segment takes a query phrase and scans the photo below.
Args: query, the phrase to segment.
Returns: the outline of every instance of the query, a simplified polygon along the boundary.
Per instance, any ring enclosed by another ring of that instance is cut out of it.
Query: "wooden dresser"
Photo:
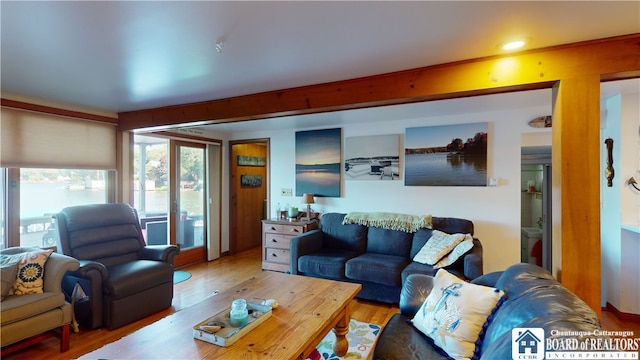
[[[263,220],[262,233],[263,237],[262,250],[262,269],[284,272],[290,271],[290,242],[291,238],[308,231],[318,228],[318,221],[297,221],[275,220]]]

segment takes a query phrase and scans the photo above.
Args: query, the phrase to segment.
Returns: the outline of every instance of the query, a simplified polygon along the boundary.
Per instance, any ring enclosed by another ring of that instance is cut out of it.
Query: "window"
[[[0,218],[3,234],[1,246],[55,246],[57,232],[53,227],[51,216],[66,206],[109,202],[115,199],[115,190],[109,188],[109,182],[115,182],[116,156],[116,128],[114,119],[100,116],[76,117],[65,116],[69,112],[47,107],[48,111],[40,111],[41,106],[22,106],[15,107],[0,107],[0,163],[2,167],[2,210]]]
[[[139,135],[135,135],[134,140],[134,206],[138,211],[141,218],[162,216],[166,218],[168,211],[168,183],[169,179],[168,166],[168,140],[160,138]]]
[[[40,169],[22,168],[20,174],[20,246],[40,246],[45,247],[56,246],[56,238],[57,234],[51,219],[53,214],[68,206],[80,205],[107,202],[107,171],[101,170],[55,169]]]

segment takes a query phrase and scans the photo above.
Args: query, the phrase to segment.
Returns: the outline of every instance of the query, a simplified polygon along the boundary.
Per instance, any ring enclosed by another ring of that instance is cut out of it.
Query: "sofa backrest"
[[[95,204],[66,207],[54,216],[59,234],[58,251],[79,260],[93,260],[109,266],[139,259],[139,252],[145,245],[136,210],[127,204],[121,203]]]
[[[474,225],[472,221],[466,219],[446,217],[432,217],[432,229],[424,228],[420,229],[414,234],[409,257],[414,258],[415,256],[431,237],[433,229],[441,231],[450,234],[458,233],[474,235]]]
[[[408,258],[411,248],[414,234],[396,230],[389,230],[377,227],[370,226],[368,230],[366,251],[369,253],[376,253],[380,254],[400,256]]]
[[[359,252],[360,253],[364,253],[367,245],[367,227],[359,224],[349,224],[343,225],[342,222],[346,214],[340,213],[324,213],[321,219],[321,229],[324,235],[323,240],[323,246],[327,248],[333,248]]]
[[[506,300],[498,309],[486,330],[481,351],[482,359],[496,359],[511,358],[512,344],[512,328],[543,328],[546,336],[552,336],[552,331],[591,332],[601,329],[598,318],[594,311],[584,302],[559,283],[549,272],[542,268],[532,264],[520,263],[507,268],[499,277],[488,274],[476,279],[474,283],[492,286],[491,282],[497,278],[494,287],[501,289],[505,292]]]

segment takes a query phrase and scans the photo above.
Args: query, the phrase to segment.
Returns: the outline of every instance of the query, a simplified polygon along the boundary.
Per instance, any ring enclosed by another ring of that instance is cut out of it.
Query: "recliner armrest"
[[[432,290],[433,284],[433,277],[425,274],[411,274],[406,279],[401,290],[399,306],[402,314],[411,318],[413,318],[420,308]]]
[[[291,265],[290,274],[298,274],[297,263],[298,265],[298,258],[300,257],[321,249],[323,245],[323,233],[321,229],[315,229],[299,235],[291,239],[290,244],[290,263]]]
[[[105,265],[99,262],[90,260],[79,260],[80,265],[78,270],[68,273],[68,274],[79,277],[89,279],[99,279],[102,281],[108,278],[109,274],[107,269]]]
[[[175,257],[179,254],[180,250],[176,245],[148,245],[139,250],[139,258],[145,260],[151,260],[160,261],[171,264],[173,266]]]

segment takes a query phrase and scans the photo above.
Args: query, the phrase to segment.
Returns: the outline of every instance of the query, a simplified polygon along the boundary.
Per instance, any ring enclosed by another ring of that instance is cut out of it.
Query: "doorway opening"
[[[551,146],[532,146],[530,147],[522,147],[521,154],[521,262],[535,264],[551,271],[552,247],[551,224],[551,211],[552,207],[551,200],[551,181],[552,177],[551,156]]]
[[[133,158],[134,181],[133,204],[139,214],[141,226],[145,240],[149,245],[164,244],[177,244],[180,248],[180,254],[176,257],[174,265],[178,267],[187,264],[207,259],[209,245],[214,237],[209,235],[211,194],[209,165],[211,156],[210,146],[200,143],[174,140],[162,137],[135,134],[133,138],[134,145]]]
[[[262,220],[268,218],[269,170],[268,156],[269,152],[269,139],[253,139],[247,140],[230,141],[230,173],[229,178],[230,200],[230,233],[229,250],[232,255],[262,245]]]

